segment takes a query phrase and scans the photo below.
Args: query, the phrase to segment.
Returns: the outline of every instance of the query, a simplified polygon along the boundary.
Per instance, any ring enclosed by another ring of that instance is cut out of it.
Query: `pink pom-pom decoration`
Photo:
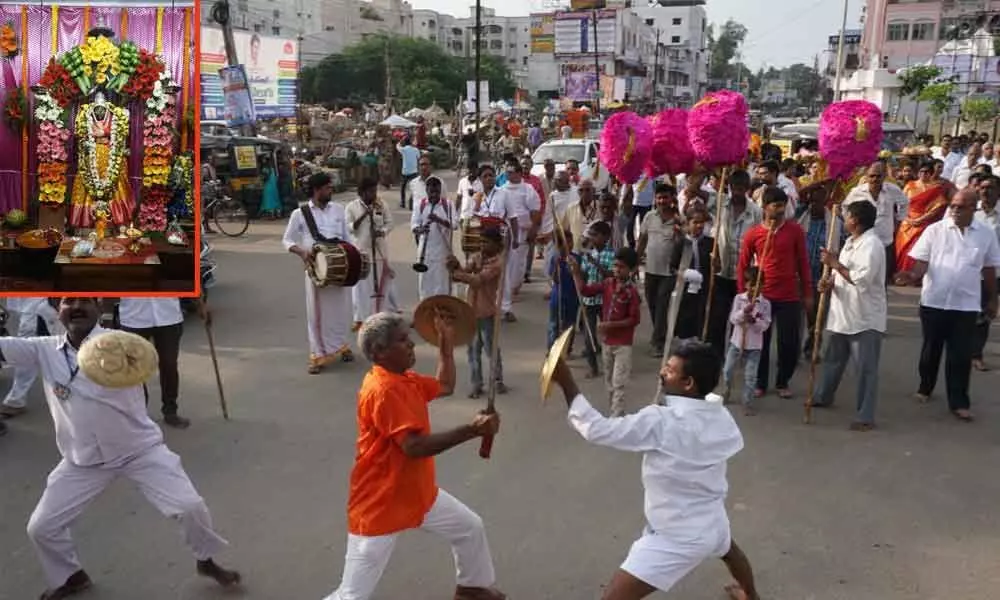
[[[646,166],[646,173],[651,179],[664,174],[675,175],[691,173],[695,166],[695,155],[690,143],[687,127],[688,119],[688,111],[681,109],[666,109],[651,117],[652,135],[652,148],[650,158]]]
[[[748,124],[749,107],[745,99],[741,94],[727,90],[723,90],[709,94],[693,106],[688,116],[688,135],[696,158],[701,164],[710,169],[716,167],[740,164],[745,160],[750,139]]]
[[[632,112],[619,112],[608,118],[602,131],[599,158],[601,164],[620,181],[630,184],[636,183],[640,178],[650,156],[652,148],[652,126],[648,121]]]
[[[850,100],[833,103],[826,108],[821,116],[819,130],[819,149],[821,157],[826,161],[829,177],[840,180],[848,179],[854,171],[860,167],[866,167],[877,160],[883,139],[882,114],[880,108],[871,102],[860,100]]]

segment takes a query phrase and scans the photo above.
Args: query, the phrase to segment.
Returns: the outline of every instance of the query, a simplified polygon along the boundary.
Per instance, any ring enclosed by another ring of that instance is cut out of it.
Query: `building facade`
[[[673,105],[686,105],[701,97],[706,90],[708,78],[708,19],[704,6],[671,6],[653,5],[631,9],[652,29],[666,49],[665,65],[657,80],[659,89],[657,94]]]

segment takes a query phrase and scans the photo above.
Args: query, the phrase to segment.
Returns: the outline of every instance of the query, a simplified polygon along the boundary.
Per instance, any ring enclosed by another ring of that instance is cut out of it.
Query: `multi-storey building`
[[[691,2],[674,5],[655,4],[631,9],[637,14],[653,29],[666,49],[666,61],[661,74],[657,79],[660,96],[673,104],[687,104],[703,95],[708,79],[708,22],[704,4]]]

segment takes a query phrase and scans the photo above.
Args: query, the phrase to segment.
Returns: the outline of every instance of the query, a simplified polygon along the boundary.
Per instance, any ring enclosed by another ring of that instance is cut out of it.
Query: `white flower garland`
[[[81,158],[87,176],[85,180],[89,185],[91,195],[96,199],[104,199],[117,181],[123,160],[122,144],[126,136],[122,136],[120,124],[122,119],[128,122],[128,115],[125,110],[110,104],[104,105],[111,114],[111,130],[107,170],[104,179],[100,177],[97,166],[96,143],[89,125],[88,117],[93,117],[95,105],[91,104],[86,110],[81,110],[77,117],[76,127],[79,134],[82,128],[86,132],[81,141],[83,150]]]

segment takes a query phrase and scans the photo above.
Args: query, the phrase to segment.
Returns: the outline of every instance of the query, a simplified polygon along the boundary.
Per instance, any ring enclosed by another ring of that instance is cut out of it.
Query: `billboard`
[[[563,90],[562,97],[567,100],[579,102],[589,102],[595,100],[595,94],[598,90],[598,79],[595,75],[595,65],[591,63],[568,63],[562,65],[560,70],[563,82]],[[599,65],[602,76],[605,71],[604,65]]]
[[[554,15],[550,13],[548,14],[534,14],[530,15],[530,24],[531,52],[534,54],[550,54],[554,52],[555,46],[554,23]]]
[[[573,12],[564,12],[556,13],[554,22],[555,54],[559,55],[592,54],[596,53],[601,54],[613,54],[616,46],[616,11],[612,10],[603,11]],[[595,13],[597,17],[597,39],[595,42],[594,19]]]
[[[296,85],[298,70],[298,48],[295,40],[260,35],[242,31],[234,31],[234,37],[238,61],[244,66],[254,103],[257,118],[295,117],[297,104]],[[202,119],[208,120],[225,119],[226,102],[220,71],[227,63],[222,30],[211,27],[202,27],[200,49]]]

